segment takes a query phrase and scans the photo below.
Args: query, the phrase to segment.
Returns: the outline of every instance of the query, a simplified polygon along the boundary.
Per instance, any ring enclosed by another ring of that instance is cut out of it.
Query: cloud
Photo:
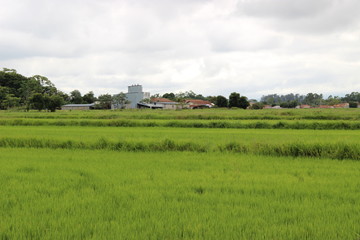
[[[296,1],[278,0],[252,0],[254,1],[243,0],[238,3],[238,14],[261,19],[275,28],[292,32],[296,32],[312,34],[318,34],[331,33],[335,31],[341,31],[358,25],[360,18],[358,11],[360,8],[360,2],[356,0],[319,0],[315,1],[309,0]]]
[[[66,93],[78,88],[83,94],[91,90],[96,94],[115,93],[127,90],[127,86],[136,83],[143,84],[144,89],[153,93],[175,92],[191,90],[206,95],[221,95],[228,96],[231,92],[236,91],[251,98],[258,98],[267,93],[319,91],[336,92],[340,89],[344,94],[360,88],[358,82],[360,63],[358,59],[360,34],[358,10],[360,6],[360,2],[356,0],[319,0],[315,1],[255,0],[187,0],[181,1],[159,0],[148,1],[110,0],[89,0],[85,2],[81,0],[48,1],[44,0],[3,0],[0,10],[0,67],[16,68],[19,73],[28,76],[38,74],[46,76]]]

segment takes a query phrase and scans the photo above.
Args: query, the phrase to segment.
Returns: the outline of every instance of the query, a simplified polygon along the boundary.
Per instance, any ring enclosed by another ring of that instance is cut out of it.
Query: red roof
[[[184,102],[186,103],[190,103],[192,105],[211,105],[213,104],[209,101],[196,99],[189,99]]]
[[[151,102],[175,102],[166,98],[151,98]]]
[[[349,107],[349,103],[342,103],[334,105],[335,108],[348,108]]]

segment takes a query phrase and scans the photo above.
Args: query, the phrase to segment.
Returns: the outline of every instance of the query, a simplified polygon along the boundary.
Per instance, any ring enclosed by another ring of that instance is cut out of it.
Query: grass
[[[152,119],[146,120],[140,119],[115,119],[117,120],[109,119],[33,119],[11,118],[0,118],[0,126],[83,126],[106,127],[163,127],[186,128],[222,128],[255,129],[305,129],[328,130],[334,130],[338,129],[343,130],[360,130],[360,121],[351,120],[323,120],[319,121],[311,120],[205,120],[195,119],[187,120],[189,119],[177,120],[164,120]]]
[[[360,232],[359,182],[358,177],[360,169],[358,162],[350,161],[341,162],[327,159],[315,161],[305,158],[262,157],[227,153],[193,153],[189,152],[143,153],[78,150],[21,149],[15,152],[11,149],[1,149],[0,162],[1,166],[0,173],[0,235],[2,239],[199,239],[357,239]]]
[[[359,162],[360,158],[359,109],[308,109],[251,111],[237,110],[210,109],[195,111],[188,110],[178,111],[102,111],[16,112],[0,111],[0,239],[246,239],[360,239],[360,167]]]
[[[348,159],[360,160],[359,132],[340,130],[335,131],[293,130],[281,130],[263,129],[254,131],[249,129],[202,129],[160,128],[156,127],[148,128],[120,128],[82,127],[64,126],[60,128],[52,126],[14,126],[8,127],[0,126],[0,147],[23,148],[41,148],[98,149],[104,149],[116,151],[137,151],[144,152],[181,151],[204,152],[226,152],[249,153],[274,156],[311,157],[321,158]]]
[[[58,111],[54,113],[33,111],[29,112],[22,112],[0,111],[0,118],[10,118],[43,119],[123,119],[154,120],[158,119],[169,120],[360,120],[360,109],[275,109],[253,110],[231,109],[212,109],[190,110],[182,110],[178,111],[168,110],[152,110],[142,109],[140,110],[121,110],[111,111],[107,110],[75,111]]]

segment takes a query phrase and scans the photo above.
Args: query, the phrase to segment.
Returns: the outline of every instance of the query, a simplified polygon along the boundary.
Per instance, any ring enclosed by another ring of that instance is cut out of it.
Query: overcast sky
[[[30,76],[39,74],[47,77],[61,90],[67,92],[77,89],[83,94],[92,90],[96,94],[127,92],[127,85],[142,84],[144,89],[152,94],[190,90],[205,95],[223,95],[227,97],[234,91],[251,98],[259,98],[263,95],[275,93],[281,94],[294,93],[304,94],[311,92],[343,96],[347,93],[360,90],[360,0],[147,0],[0,0],[0,67],[13,68],[23,75]]]

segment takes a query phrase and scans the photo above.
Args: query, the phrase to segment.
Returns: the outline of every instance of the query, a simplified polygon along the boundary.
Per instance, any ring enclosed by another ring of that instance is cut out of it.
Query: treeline
[[[250,102],[246,96],[240,96],[240,93],[234,92],[230,94],[228,98],[225,97],[221,95],[215,96],[209,96],[205,97],[201,94],[197,94],[190,90],[183,93],[184,92],[176,93],[166,93],[162,95],[158,94],[153,95],[152,97],[159,97],[166,98],[173,101],[178,102],[182,102],[187,99],[196,99],[209,101],[214,104],[218,107],[241,108],[245,109],[250,106]]]
[[[356,107],[360,101],[360,92],[353,92],[344,96],[346,97],[333,96],[331,95],[327,98],[323,98],[323,94],[311,93],[306,94],[308,95],[292,94],[294,93],[283,95],[273,94],[262,96],[260,103],[274,106],[277,105],[281,107],[288,108],[294,108],[300,104],[304,104],[312,106],[327,105],[331,106],[342,103],[349,103],[350,107]]]
[[[54,111],[58,108],[64,103],[64,99],[66,94],[58,90],[55,86],[50,80],[43,76],[37,75],[30,77],[26,77],[22,75],[17,73],[16,70],[4,68],[0,73],[0,109],[19,108],[24,108],[25,110],[34,109],[42,110],[43,109],[47,109],[50,111]]]
[[[75,90],[68,94],[58,90],[52,82],[47,78],[43,76],[37,75],[30,77],[26,77],[20,74],[14,69],[3,68],[0,72],[0,109],[3,110],[14,108],[22,109],[28,111],[31,109],[42,110],[46,110],[54,112],[56,109],[60,109],[62,105],[70,103],[77,104],[82,104],[98,102],[95,108],[104,109],[110,109],[113,102],[126,102],[125,94],[119,94],[111,96],[110,94],[103,94],[96,98],[93,92],[91,91],[82,96],[79,90]]]
[[[70,103],[76,104],[97,103],[93,108],[100,109],[110,109],[112,104],[121,106],[125,106],[128,102],[125,94],[121,92],[115,95],[103,94],[96,97],[92,91],[82,95],[79,90],[73,90],[68,94],[58,90],[52,82],[47,78],[43,76],[37,75],[30,77],[26,77],[18,73],[13,69],[4,68],[0,73],[0,109],[4,110],[14,108],[18,108],[28,110],[32,109],[54,111],[61,108],[62,105]],[[245,109],[249,107],[253,109],[262,109],[264,105],[279,106],[283,108],[294,108],[301,104],[306,104],[311,106],[328,105],[335,105],[341,103],[349,103],[349,107],[357,107],[360,100],[360,92],[353,92],[344,96],[346,97],[330,96],[325,100],[322,94],[310,93],[306,95],[294,94],[293,93],[284,95],[273,94],[262,96],[260,102],[253,100],[248,100],[247,96],[242,96],[236,92],[231,93],[228,98],[222,95],[214,96],[204,96],[191,91],[176,93],[155,94],[151,97],[163,97],[178,102],[183,102],[187,99],[196,99],[209,101],[218,107],[239,108]]]

